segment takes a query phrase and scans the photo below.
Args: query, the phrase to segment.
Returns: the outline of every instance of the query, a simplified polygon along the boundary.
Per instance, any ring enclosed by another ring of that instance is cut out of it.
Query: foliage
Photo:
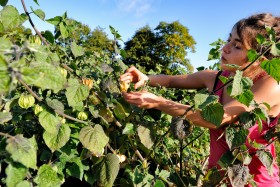
[[[61,186],[75,179],[84,184],[99,186],[125,185],[129,186],[146,185],[164,186],[168,184],[195,184],[199,177],[195,173],[201,173],[200,167],[208,153],[208,134],[198,127],[194,128],[183,140],[174,139],[169,130],[172,117],[155,110],[142,110],[129,105],[122,98],[120,89],[132,90],[134,85],[122,85],[118,82],[118,78],[127,67],[118,56],[124,55],[124,50],[120,50],[117,42],[122,38],[114,28],[110,27],[115,40],[109,41],[101,28],[92,31],[85,25],[67,17],[67,13],[49,19],[41,9],[31,8],[32,13],[27,12],[20,14],[16,8],[1,1],[3,8],[0,13],[0,91],[1,95],[0,112],[0,124],[1,185],[8,186]],[[165,97],[184,103],[193,103],[190,99],[196,92],[190,90],[168,90],[164,88],[147,88]],[[26,21],[32,21],[31,14],[54,25],[55,32],[35,30],[35,34],[21,25]],[[195,159],[190,159],[194,153]]]
[[[188,29],[177,21],[171,23],[161,22],[159,24],[153,31],[148,25],[144,27],[139,29],[134,35],[131,40],[127,41],[124,48],[127,52],[127,55],[124,61],[127,65],[139,65],[146,68],[145,69],[147,72],[156,67],[159,71],[161,73],[171,74],[171,71],[167,71],[171,66],[175,64],[179,64],[184,68],[186,72],[192,72],[193,68],[188,59],[187,58],[187,54],[188,50],[194,53],[194,48],[195,42],[191,35],[189,34]],[[179,66],[173,66],[173,69],[177,67]]]
[[[209,134],[202,128],[192,126],[191,122],[182,121],[182,118],[175,119],[154,109],[144,110],[128,104],[122,99],[121,90],[124,86],[119,83],[118,78],[128,66],[119,58],[120,54],[124,58],[124,51],[118,48],[117,41],[122,38],[114,28],[110,26],[111,32],[114,36],[112,43],[113,53],[109,52],[106,38],[101,30],[95,30],[104,40],[106,44],[104,48],[95,49],[90,52],[96,45],[84,45],[87,37],[92,36],[90,30],[86,26],[74,32],[73,27],[82,24],[68,18],[66,13],[46,20],[54,25],[56,29],[54,34],[48,31],[36,32],[35,36],[21,25],[26,21],[32,21],[30,15],[27,10],[21,15],[14,6],[7,5],[7,1],[0,1],[3,8],[0,13],[0,147],[1,185],[10,186],[60,186],[74,179],[92,186],[164,186],[168,185],[185,186],[196,186],[201,179],[209,151]],[[229,94],[243,103],[255,109],[250,112],[245,113],[240,116],[240,123],[226,130],[226,139],[232,151],[223,156],[219,162],[231,177],[231,181],[238,183],[250,178],[246,169],[240,162],[249,163],[250,159],[244,142],[249,127],[259,120],[259,129],[263,128],[261,122],[267,119],[267,114],[260,103],[256,103],[250,95],[251,82],[242,76],[242,70],[234,76],[223,80],[234,83],[229,86]],[[144,87],[152,92],[172,100],[191,105],[202,111],[203,117],[218,126],[221,121],[223,111],[215,96],[207,94],[204,90],[196,91]],[[181,37],[185,37],[186,31],[179,23],[168,24],[163,22],[157,28],[158,34],[149,33],[154,37],[161,39],[161,45],[165,39],[168,45],[159,50],[162,59],[166,59],[166,65],[178,58],[177,53],[182,53],[182,49],[172,50],[168,55],[164,49],[168,48]],[[271,156],[262,145],[251,141],[252,146],[258,149],[256,153],[267,168],[271,168]],[[278,80],[279,58],[271,61],[265,62],[261,65],[269,74]],[[210,183],[214,180],[218,183],[224,183],[223,176],[218,176],[219,172],[210,170],[206,175],[205,184]],[[41,10],[32,8],[32,12],[41,19],[45,20],[45,13]],[[269,141],[280,135],[272,131],[267,137]],[[167,34],[177,31],[182,33],[174,38]],[[257,54],[251,53],[250,58],[257,59]],[[129,85],[128,91],[133,90],[133,85]],[[236,171],[242,171],[242,175],[236,175]],[[182,70],[170,73],[181,74]],[[192,40],[188,47],[192,49]],[[93,36],[92,43],[97,42]],[[171,131],[170,126],[175,128]]]

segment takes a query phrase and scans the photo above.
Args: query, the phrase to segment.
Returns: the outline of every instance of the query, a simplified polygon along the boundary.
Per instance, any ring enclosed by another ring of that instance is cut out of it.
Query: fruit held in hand
[[[120,88],[121,92],[127,92],[128,88],[129,88],[130,84],[126,82],[121,82],[120,84]]]

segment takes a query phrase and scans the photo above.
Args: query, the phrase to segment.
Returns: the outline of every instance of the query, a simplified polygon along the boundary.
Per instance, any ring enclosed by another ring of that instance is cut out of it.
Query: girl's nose
[[[226,53],[229,53],[230,51],[229,43],[227,43],[222,47],[222,51]]]

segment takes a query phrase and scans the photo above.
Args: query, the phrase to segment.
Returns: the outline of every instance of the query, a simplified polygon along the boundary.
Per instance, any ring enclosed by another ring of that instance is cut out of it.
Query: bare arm
[[[152,86],[161,86],[171,88],[175,88],[196,89],[207,88],[212,89],[217,72],[217,71],[210,70],[206,70],[187,75],[177,75],[173,76],[167,75],[150,75],[148,76],[140,72],[139,70],[132,66],[127,70],[125,74],[121,75],[120,80],[122,81],[135,83],[135,89],[139,88],[145,84],[145,82],[149,80],[149,85]]]
[[[190,105],[185,105],[160,97],[148,92],[133,92],[129,93],[123,93],[124,98],[130,103],[135,105],[141,108],[155,108],[170,115],[175,116],[182,116],[189,107],[190,109]],[[280,91],[280,85],[278,85],[276,81],[271,78],[266,79],[258,81],[258,84],[254,85],[252,89],[256,102],[260,103],[265,101],[271,106],[271,110],[269,112],[269,116],[276,116],[280,111],[280,101],[279,97]],[[228,124],[234,123],[238,120],[238,116],[243,112],[250,111],[254,108],[249,108],[235,100],[231,98],[231,100],[224,104],[224,114],[221,126]],[[188,111],[186,118],[192,121],[196,125],[216,130],[217,126],[203,119],[200,111],[196,110],[194,111]]]

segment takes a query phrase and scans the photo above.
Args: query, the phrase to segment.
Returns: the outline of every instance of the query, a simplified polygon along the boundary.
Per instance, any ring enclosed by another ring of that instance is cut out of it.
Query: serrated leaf
[[[153,146],[154,142],[154,138],[152,133],[150,129],[144,126],[140,126],[137,128],[137,132],[139,137],[142,144],[149,149]]]
[[[58,130],[61,124],[61,122],[58,116],[54,113],[52,113],[46,110],[42,110],[44,111],[40,112],[39,117],[39,121],[42,127],[48,132],[52,134],[57,134],[58,132]]]
[[[71,50],[73,54],[75,57],[76,58],[80,56],[84,55],[84,48],[81,46],[79,46],[75,43],[77,42],[72,42],[71,45]]]
[[[5,31],[9,31],[14,29],[21,25],[22,23],[22,21],[18,11],[15,7],[11,5],[7,5],[1,10],[0,15],[0,20],[2,23],[4,27]]]
[[[235,97],[239,102],[247,106],[248,107],[249,107],[253,100],[254,96],[254,95],[251,90],[245,90],[243,93]]]
[[[39,6],[40,6],[37,0],[32,0]]]
[[[46,131],[43,134],[43,138],[46,144],[51,150],[53,152],[61,148],[62,147],[69,141],[71,133],[71,130],[67,124],[61,124],[58,128],[57,134],[53,134]]]
[[[243,89],[241,81],[242,79],[243,72],[238,70],[237,70],[233,80],[231,93],[230,96],[234,97],[239,95],[243,93]]]
[[[228,174],[232,187],[238,187],[245,186],[249,177],[249,170],[248,166],[247,166],[240,164],[235,164],[235,165],[228,167]]]
[[[125,126],[124,130],[123,128],[122,134],[131,135],[135,134],[134,127],[135,126],[131,123],[127,123]]]
[[[44,164],[39,168],[38,173],[34,181],[38,186],[39,187],[59,187],[62,183],[63,182],[58,175],[58,174],[50,165]]]
[[[84,147],[91,151],[93,154],[97,155],[101,155],[105,146],[106,146],[109,141],[109,139],[107,135],[105,133],[102,127],[98,124],[92,128],[91,126],[87,126],[82,128],[79,134],[79,139]]]
[[[20,163],[29,168],[37,169],[36,168],[37,158],[37,146],[35,138],[33,137],[29,139],[28,139],[22,136],[24,135],[19,134],[17,136],[11,137],[7,139],[7,143],[6,150],[10,153],[13,160]]]
[[[69,106],[71,106],[74,108],[78,108],[83,107],[83,102],[89,95],[89,88],[85,85],[79,83],[78,80],[74,79],[69,79],[68,82],[68,86],[66,89],[66,95]]]
[[[50,98],[47,98],[46,101],[49,107],[51,107],[53,109],[61,112],[64,113],[64,104],[58,100],[56,99],[51,100]]]
[[[216,95],[202,94],[198,93],[200,94],[196,94],[194,98],[195,104],[195,108],[200,109],[202,109],[208,105],[212,103],[214,103],[218,101],[218,97]]]
[[[272,154],[268,151],[262,150],[258,150],[256,153],[257,156],[262,163],[266,168],[268,171],[269,175],[271,175],[272,177],[273,171],[273,158]]]
[[[97,178],[98,183],[100,186],[109,187],[113,186],[115,180],[118,174],[120,168],[119,159],[115,154],[108,153],[103,159],[102,162],[98,165]]]
[[[266,60],[262,62],[260,66],[279,83],[280,79],[280,73],[279,75],[280,69],[280,58],[275,58],[271,60],[270,61]]]
[[[219,127],[221,124],[223,118],[224,112],[223,106],[220,103],[216,102],[218,103],[213,103],[208,105],[203,108],[201,113],[203,118],[208,121],[214,124]]]
[[[11,120],[13,116],[12,115],[10,112],[0,112],[0,124],[3,124]]]
[[[35,62],[30,64],[30,66],[22,68],[22,77],[24,81],[28,84],[37,86],[43,89],[51,89],[56,93],[64,88],[65,82],[66,84],[66,79],[62,74],[58,68],[50,64],[46,63],[39,63]]]
[[[228,145],[230,150],[234,150],[233,149],[238,147],[245,143],[246,141],[247,136],[249,132],[247,129],[242,128],[238,128],[233,126],[234,127],[229,127],[226,129],[225,138],[226,136],[226,141]]]
[[[9,164],[5,171],[6,175],[7,175],[6,180],[6,185],[9,187],[16,187],[19,183],[23,181],[26,176],[27,172],[27,168],[22,165],[18,163],[11,163],[13,164]]]
[[[253,115],[249,112],[244,112],[240,114],[239,117],[239,123],[246,129],[248,129],[255,125],[256,121]]]

